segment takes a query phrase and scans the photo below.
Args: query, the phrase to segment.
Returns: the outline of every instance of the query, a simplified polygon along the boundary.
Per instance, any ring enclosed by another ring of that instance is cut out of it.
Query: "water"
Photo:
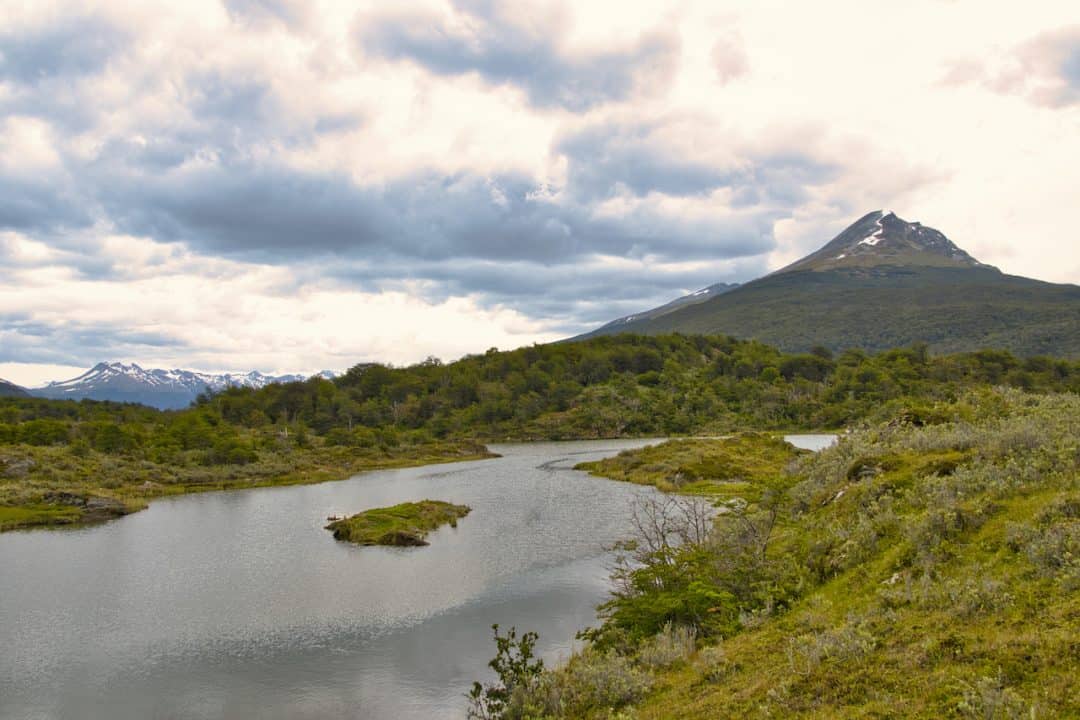
[[[784,439],[795,447],[816,452],[824,449],[834,444],[838,441],[838,436],[834,434],[793,434],[789,435],[785,435]]]
[[[354,718],[403,720],[464,717],[464,693],[492,656],[491,623],[540,632],[539,648],[550,662],[570,653],[576,631],[595,622],[595,606],[606,597],[610,555],[603,549],[627,534],[631,499],[652,489],[590,477],[570,467],[649,442],[638,440],[492,446],[504,458],[373,473],[334,483],[195,495],[154,501],[148,510],[103,525],[66,531],[44,530],[0,534],[0,719]],[[327,516],[426,498],[467,504],[474,510],[454,528],[439,529],[424,548],[363,548],[336,542],[324,527]],[[833,436],[788,436],[790,442],[813,449],[829,445]]]
[[[492,656],[491,623],[540,632],[540,648],[550,661],[569,653],[576,631],[595,622],[595,606],[606,597],[609,556],[603,548],[628,534],[628,510],[633,497],[649,489],[590,477],[570,469],[576,462],[607,456],[646,440],[493,446],[504,458],[374,473],[332,483],[184,496],[154,501],[148,510],[99,526],[72,530],[16,532],[0,535],[0,718],[133,718],[296,718],[353,717],[402,720],[463,717],[464,693]],[[363,548],[336,542],[324,527],[327,516],[425,498],[468,504],[474,510],[455,529],[444,528],[431,535],[426,548]]]

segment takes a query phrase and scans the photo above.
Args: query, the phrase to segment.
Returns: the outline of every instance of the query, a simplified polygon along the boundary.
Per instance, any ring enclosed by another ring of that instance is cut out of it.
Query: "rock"
[[[3,465],[2,477],[7,478],[22,478],[27,476],[30,470],[36,466],[36,462],[29,458],[7,458],[0,461]]]
[[[401,531],[394,531],[383,535],[380,539],[379,544],[385,545],[405,547],[414,547],[427,546],[430,544],[417,534]]]

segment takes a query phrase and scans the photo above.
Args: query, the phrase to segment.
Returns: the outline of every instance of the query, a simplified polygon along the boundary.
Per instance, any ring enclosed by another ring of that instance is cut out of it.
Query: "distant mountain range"
[[[30,395],[25,389],[19,386],[2,379],[0,379],[0,397],[26,397]]]
[[[771,274],[732,289],[711,293],[704,302],[689,302],[685,297],[659,308],[616,320],[576,339],[623,332],[658,334],[674,332],[730,335],[756,339],[789,352],[806,351],[818,345],[835,350],[859,348],[872,352],[922,342],[938,353],[994,348],[1025,355],[1080,356],[1080,285],[1050,283],[1006,274],[973,258],[937,230],[898,218],[893,212],[875,211],[862,217],[819,250]]]
[[[82,375],[68,380],[52,382],[43,387],[26,390],[12,386],[34,396],[58,399],[89,399],[139,403],[163,409],[175,409],[187,407],[201,394],[218,392],[232,386],[260,388],[272,383],[284,383],[306,380],[307,376],[296,374],[271,376],[255,371],[244,374],[236,373],[210,374],[187,370],[145,369],[136,364],[101,362]],[[331,378],[335,374],[325,371],[318,375]]]

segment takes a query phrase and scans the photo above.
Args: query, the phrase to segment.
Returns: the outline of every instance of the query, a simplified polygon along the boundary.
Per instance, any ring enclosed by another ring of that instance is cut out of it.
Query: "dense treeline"
[[[1038,391],[1075,391],[1080,389],[1080,363],[1041,357],[1022,359],[994,350],[935,357],[919,346],[873,355],[851,350],[836,356],[822,348],[806,354],[784,354],[763,344],[724,337],[625,335],[501,352],[494,349],[445,365],[434,358],[404,369],[375,364],[357,365],[334,381],[318,378],[260,389],[232,388],[180,412],[161,412],[135,405],[14,398],[0,400],[0,444],[73,445],[106,453],[144,454],[161,463],[175,454],[197,452],[205,464],[241,464],[252,461],[260,447],[284,442],[302,447],[317,437],[319,444],[370,448],[447,438],[548,439],[728,431],[743,428],[828,428],[841,426],[889,404],[950,399],[968,387],[1003,385]]]

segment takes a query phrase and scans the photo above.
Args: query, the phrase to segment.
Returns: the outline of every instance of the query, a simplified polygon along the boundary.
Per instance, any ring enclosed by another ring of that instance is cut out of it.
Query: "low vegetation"
[[[105,453],[76,441],[66,445],[28,445],[0,446],[0,531],[44,525],[66,525],[105,520],[145,508],[148,502],[156,497],[208,491],[310,483],[340,479],[363,471],[492,457],[483,445],[467,441],[401,441],[393,446],[347,448],[326,445],[321,438],[309,437],[300,445],[294,437],[268,436],[252,433],[236,433],[235,442],[250,450],[250,457],[243,463],[207,463],[207,451],[196,448],[139,453]]]
[[[861,425],[832,448],[801,457],[784,472],[748,475],[749,492],[738,502],[726,497],[714,521],[701,525],[703,496],[670,495],[639,507],[638,537],[624,547],[626,561],[615,570],[613,595],[601,609],[604,623],[585,634],[591,644],[564,666],[518,681],[500,718],[822,718],[887,717],[940,718],[1080,717],[1080,592],[1080,397],[998,389],[970,393],[954,401],[897,410],[888,420]],[[662,462],[662,446],[650,451],[650,462]],[[676,457],[687,451],[676,443],[666,447]]]
[[[456,505],[443,501],[424,500],[417,502],[408,502],[384,508],[371,509],[346,518],[334,520],[325,528],[331,530],[335,539],[363,545],[408,546],[425,546],[429,544],[426,540],[428,533],[444,525],[449,525],[456,528],[458,520],[468,515],[471,509],[464,505]]]

